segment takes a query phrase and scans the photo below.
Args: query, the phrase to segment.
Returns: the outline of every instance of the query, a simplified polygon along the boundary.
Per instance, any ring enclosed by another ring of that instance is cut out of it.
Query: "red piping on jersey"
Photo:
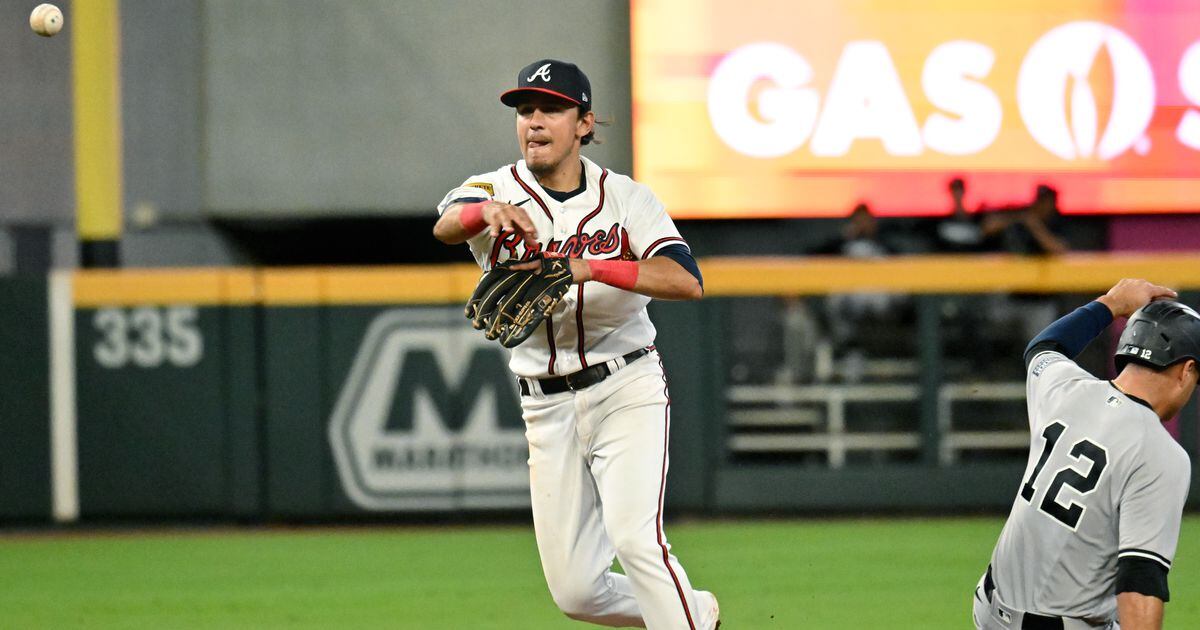
[[[656,528],[657,542],[662,551],[662,559],[674,583],[690,629],[695,630],[696,627],[691,615],[682,586],[671,564],[668,550],[663,532],[663,508],[667,470],[670,415],[670,397],[665,370],[660,354],[659,359],[660,368],[662,372],[664,384],[664,394],[667,400],[664,413],[664,437],[660,486],[658,501],[658,511],[656,517]]]
[[[515,164],[510,167],[512,175],[517,182],[525,191],[540,207],[548,218],[553,222],[553,217],[546,204],[536,192],[520,178],[516,165]]]
[[[494,240],[492,251],[489,257],[490,266],[494,267],[497,262],[501,245],[507,233],[508,232],[502,231]]]
[[[581,363],[582,369],[588,367],[585,350],[585,336],[583,316],[584,302],[584,283],[579,284],[576,312],[576,318],[578,342],[578,353]],[[604,183],[608,173],[608,169],[603,169],[599,182],[599,199],[597,207],[590,213],[584,217],[577,227],[576,234],[577,239],[581,238],[585,225],[593,218],[600,213],[604,206],[605,200],[605,190]],[[580,258],[583,255],[581,251]]]
[[[599,184],[600,193],[598,205],[592,212],[585,216],[583,220],[577,225],[576,237],[582,236],[583,230],[586,224],[602,210],[605,202],[605,192],[604,183],[608,174],[608,169],[602,169],[602,173],[599,180]]]
[[[675,241],[685,242],[682,237],[664,237],[654,242],[643,251],[643,259],[647,258],[658,246],[666,242]]]
[[[550,356],[548,364],[548,374],[552,375],[555,374],[554,366],[556,355],[556,349],[552,321],[552,317],[547,316],[545,320],[546,323],[547,339],[550,351]]]

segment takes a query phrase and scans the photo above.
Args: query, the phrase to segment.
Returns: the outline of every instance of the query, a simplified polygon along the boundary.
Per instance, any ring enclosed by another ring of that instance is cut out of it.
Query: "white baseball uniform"
[[[510,366],[530,390],[521,400],[528,442],[533,518],[544,573],[555,603],[570,617],[603,625],[657,628],[711,629],[717,624],[715,598],[708,592],[694,591],[663,533],[663,501],[668,464],[669,394],[662,364],[653,346],[655,330],[645,309],[651,298],[594,281],[573,286],[540,331],[511,351]],[[447,195],[438,207],[439,214],[456,201],[494,199],[523,207],[536,228],[539,244],[529,249],[515,233],[492,238],[486,230],[467,242],[483,270],[511,258],[527,258],[543,250],[586,259],[646,260],[667,245],[685,243],[664,208],[647,187],[582,158],[586,190],[560,203],[542,189],[523,161],[469,179]],[[606,362],[613,373],[598,384],[579,390],[544,395],[535,379],[567,375]],[[622,356],[645,347],[651,351],[626,365]],[[619,559],[626,575],[612,572],[613,555]]]

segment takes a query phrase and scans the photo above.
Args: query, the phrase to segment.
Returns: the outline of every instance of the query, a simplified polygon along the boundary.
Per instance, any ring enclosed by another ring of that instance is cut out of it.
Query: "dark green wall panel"
[[[1025,467],[1018,464],[978,464],[969,466],[938,468],[916,465],[865,466],[836,470],[790,466],[745,466],[725,468],[718,474],[716,490],[716,508],[726,511],[779,511],[783,512],[813,510],[857,511],[864,510],[905,510],[1003,508],[1012,504]]]
[[[325,339],[322,334],[322,309],[314,307],[264,308],[262,325],[264,406],[263,417],[265,442],[266,504],[268,513],[273,516],[317,515],[328,511],[332,472],[325,437],[326,397],[322,381]]]
[[[76,315],[81,503],[84,518],[115,516],[163,517],[216,516],[258,519],[353,517],[365,514],[519,506],[528,494],[513,479],[525,474],[523,428],[504,352],[469,328],[457,306],[372,306],[318,307],[201,307],[190,314],[185,306],[79,310]],[[650,307],[672,395],[671,463],[667,505],[675,510],[760,511],[1001,509],[1012,501],[1019,465],[978,464],[949,467],[889,464],[828,469],[789,465],[737,465],[725,456],[724,320],[735,299],[681,303],[656,302]],[[46,518],[50,512],[48,349],[44,282],[6,280],[0,286],[0,379],[0,417],[7,434],[0,447],[0,518]],[[430,431],[451,436],[438,447],[457,456],[479,446],[463,436],[464,423],[481,408],[495,425],[482,441],[509,440],[497,453],[522,457],[495,491],[479,491],[461,470],[443,478],[450,482],[440,489],[396,469],[393,459],[417,452],[388,445],[413,439],[423,449]],[[345,465],[347,448],[335,446],[339,418],[353,417],[354,426],[363,427],[363,409],[347,409],[342,400],[371,401],[384,423],[371,429],[358,467]],[[1196,404],[1190,405],[1184,433],[1194,441]],[[190,334],[203,344],[199,355],[190,353]],[[363,373],[377,379],[371,394]],[[421,420],[417,405],[433,411]]]
[[[49,337],[48,328],[47,286],[45,278],[0,278],[0,518],[49,519],[51,510],[50,445]]]
[[[173,305],[78,310],[76,314],[76,350],[80,491],[82,516],[154,516],[243,515],[258,513],[256,382],[253,309]]]
[[[720,362],[722,343],[718,336],[719,301],[683,302],[655,301],[651,305],[650,314],[657,331],[656,342],[667,374],[671,400],[670,468],[668,476],[666,505],[670,509],[701,509],[708,505],[712,478],[721,461],[719,424],[723,421],[723,408]]]

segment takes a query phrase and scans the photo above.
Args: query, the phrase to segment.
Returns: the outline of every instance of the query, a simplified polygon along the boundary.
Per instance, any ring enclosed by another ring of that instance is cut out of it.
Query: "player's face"
[[[516,125],[518,141],[523,156],[529,169],[536,174],[552,172],[567,159],[577,156],[581,138],[591,130],[591,113],[581,118],[578,109],[571,103],[549,95],[534,95],[516,107]]]

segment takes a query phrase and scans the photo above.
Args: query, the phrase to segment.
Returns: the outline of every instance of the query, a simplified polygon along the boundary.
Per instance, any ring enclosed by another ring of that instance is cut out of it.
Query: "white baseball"
[[[30,16],[30,26],[38,35],[46,37],[51,37],[58,33],[62,28],[64,19],[62,13],[58,7],[52,4],[45,3],[37,6],[32,12]]]

